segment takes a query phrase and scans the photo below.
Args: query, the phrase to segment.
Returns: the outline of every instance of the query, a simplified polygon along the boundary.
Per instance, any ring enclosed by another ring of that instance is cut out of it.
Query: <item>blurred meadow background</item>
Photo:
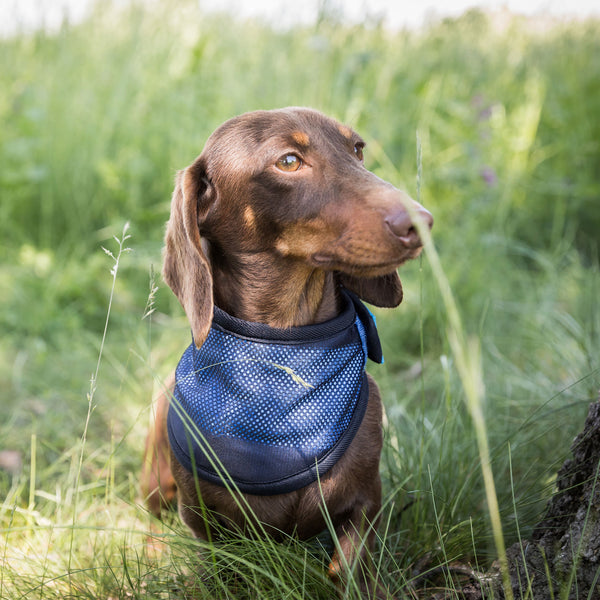
[[[474,10],[412,29],[391,29],[378,17],[345,22],[334,3],[323,2],[315,20],[281,28],[260,20],[204,11],[194,1],[122,4],[97,3],[84,20],[55,29],[16,32],[0,40],[0,598],[175,598],[202,597],[225,598],[330,598],[320,551],[292,540],[281,545],[232,538],[210,551],[209,578],[199,576],[197,546],[175,515],[159,524],[146,513],[138,486],[144,440],[154,395],[189,341],[188,324],[175,298],[160,278],[162,240],[175,171],[191,163],[209,135],[223,120],[247,110],[295,105],[313,106],[356,128],[367,139],[366,167],[417,197],[435,216],[433,240],[460,315],[459,338],[464,340],[489,447],[505,544],[529,536],[552,491],[555,475],[600,385],[600,19],[556,21]],[[401,269],[406,300],[394,311],[377,311],[386,362],[371,369],[382,389],[386,412],[386,440],[381,468],[385,500],[375,561],[384,581],[398,597],[427,594],[417,574],[455,561],[485,571],[497,556],[481,469],[482,460],[465,378],[457,366],[456,348],[440,281],[426,255]]]

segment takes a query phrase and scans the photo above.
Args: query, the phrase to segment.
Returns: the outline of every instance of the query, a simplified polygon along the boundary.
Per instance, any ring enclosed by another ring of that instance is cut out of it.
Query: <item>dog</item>
[[[364,140],[350,128],[307,107],[250,112],[226,121],[211,135],[198,159],[177,174],[165,239],[163,277],[183,306],[191,327],[192,341],[156,403],[155,420],[147,438],[141,487],[149,508],[156,516],[177,497],[180,517],[197,538],[212,539],[215,521],[228,527],[276,536],[287,533],[306,540],[326,530],[326,511],[338,539],[327,572],[336,583],[343,582],[347,567],[360,567],[361,587],[368,596],[371,589],[368,561],[381,506],[381,483],[378,470],[382,445],[382,404],[375,380],[364,372],[366,357],[382,362],[374,319],[361,301],[380,307],[397,307],[404,296],[396,268],[419,255],[422,245],[415,220],[430,228],[434,219],[424,207],[365,168],[363,158]]]

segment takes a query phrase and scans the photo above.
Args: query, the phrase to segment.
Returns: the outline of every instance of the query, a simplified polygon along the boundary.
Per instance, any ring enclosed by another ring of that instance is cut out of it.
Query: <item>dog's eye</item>
[[[363,152],[364,144],[360,143],[356,143],[354,147],[354,153],[357,158],[362,162],[364,158]]]
[[[297,155],[289,153],[283,156],[276,162],[276,166],[280,171],[290,172],[299,170],[303,164],[301,159]]]

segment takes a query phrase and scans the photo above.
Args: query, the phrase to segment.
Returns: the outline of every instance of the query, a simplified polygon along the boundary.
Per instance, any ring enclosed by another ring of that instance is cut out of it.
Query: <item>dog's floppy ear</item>
[[[214,191],[207,178],[201,156],[191,166],[177,174],[175,187],[172,198],[170,218],[166,228],[163,270],[163,278],[178,298],[186,313],[191,327],[195,345],[199,348],[206,338],[211,325],[213,314],[213,290],[211,268],[202,249],[199,227],[212,203]]]
[[[344,287],[353,292],[360,298],[366,302],[375,306],[389,308],[398,306],[401,302],[403,297],[403,292],[401,282],[397,272],[395,272],[383,276],[371,278],[361,278],[339,272],[338,275],[338,280]]]

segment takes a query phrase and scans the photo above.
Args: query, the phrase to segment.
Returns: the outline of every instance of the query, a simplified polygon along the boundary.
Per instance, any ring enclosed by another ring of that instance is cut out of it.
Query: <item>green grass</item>
[[[31,34],[0,41],[0,297],[0,451],[15,451],[22,462],[0,472],[0,598],[185,598],[191,596],[225,598],[330,598],[320,544],[289,541],[277,546],[227,535],[222,543],[200,549],[175,516],[160,524],[146,514],[137,482],[151,401],[189,339],[188,326],[174,296],[156,277],[174,172],[194,160],[209,133],[225,119],[243,111],[289,105],[311,105],[356,127],[367,138],[367,166],[420,199],[435,215],[434,251],[401,269],[406,300],[397,311],[377,311],[386,363],[373,369],[386,405],[386,442],[381,466],[385,498],[375,562],[384,582],[399,596],[426,587],[418,572],[456,561],[484,571],[499,554],[490,519],[490,479],[483,476],[481,449],[488,445],[503,544],[528,536],[552,490],[554,476],[600,387],[600,236],[600,22],[557,24],[542,31],[516,17],[502,30],[476,11],[418,33],[390,33],[377,26],[341,26],[329,17],[312,26],[279,33],[260,24],[198,14],[195,3],[181,2],[119,12],[103,4],[84,24],[64,27],[57,35]],[[101,247],[117,255],[120,235],[128,221],[131,251],[121,256],[113,293],[112,260]],[[417,183],[417,133],[422,155]],[[112,304],[106,338],[103,334],[110,297]],[[437,583],[456,588],[448,573]],[[145,319],[149,295],[154,312]],[[443,294],[445,279],[453,297]]]

